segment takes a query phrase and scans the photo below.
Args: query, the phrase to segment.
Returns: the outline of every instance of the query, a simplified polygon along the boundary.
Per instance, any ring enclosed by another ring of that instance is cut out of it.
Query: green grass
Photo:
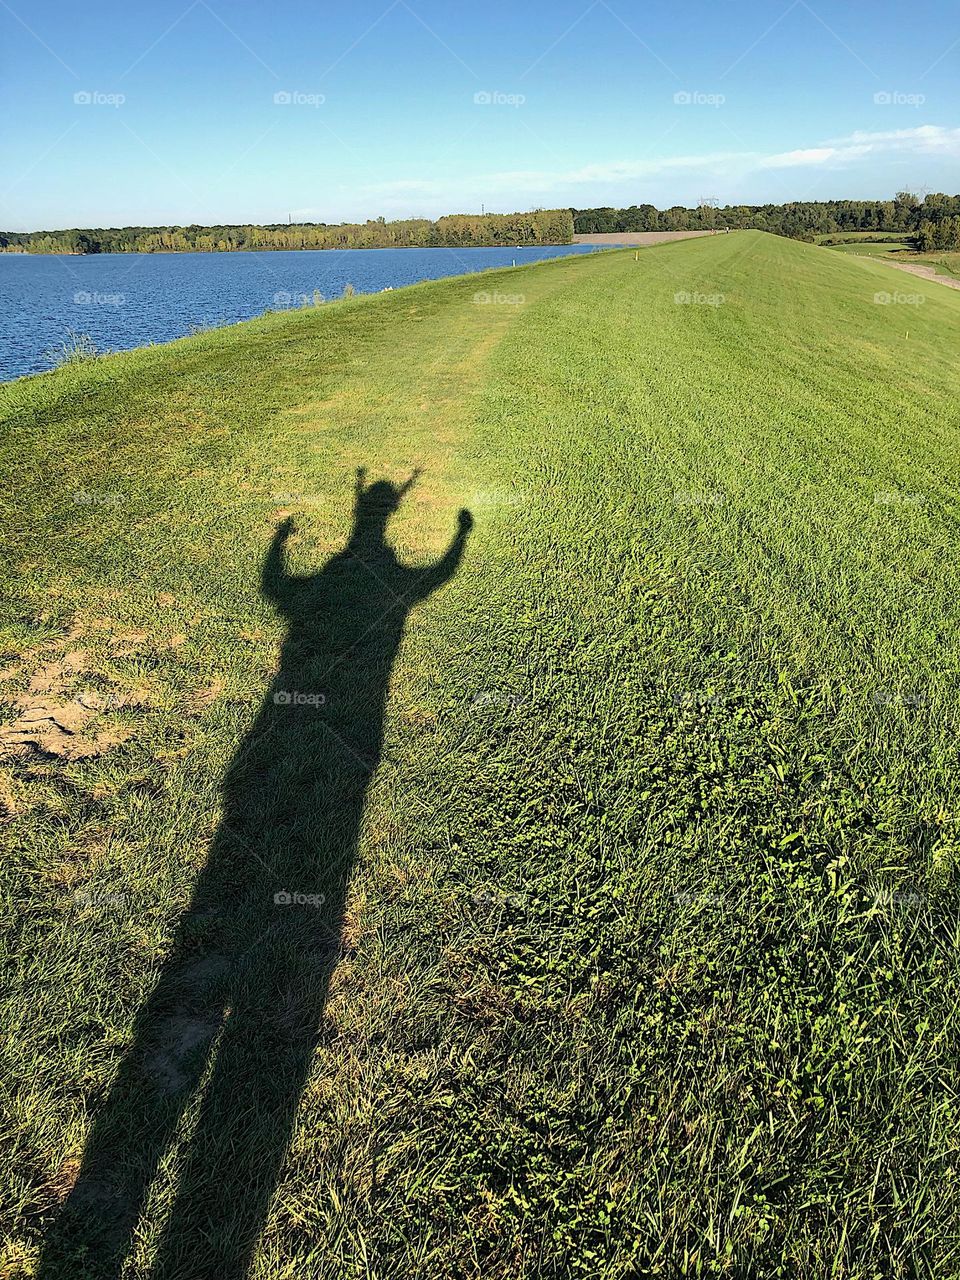
[[[957,1130],[960,583],[959,294],[931,287],[921,308],[873,303],[900,273],[761,233],[745,232],[433,283],[254,322],[56,371],[3,388],[6,726],[26,694],[86,708],[75,736],[100,752],[72,760],[9,746],[1,773],[7,939],[2,1275],[82,1280],[117,1275],[188,1280],[423,1277],[833,1276],[866,1280],[960,1273]],[[401,572],[376,540],[345,558],[356,467],[397,482],[424,468],[387,528],[404,564],[434,564],[452,544],[462,506],[474,517],[411,611],[404,636],[379,616]],[[289,513],[292,569],[317,576],[298,593],[268,564],[265,584],[292,628],[261,593],[262,558]],[[323,708],[275,706],[270,692],[291,683],[328,698]],[[281,889],[326,897],[324,907],[274,905]],[[475,303],[477,290],[524,301]]]

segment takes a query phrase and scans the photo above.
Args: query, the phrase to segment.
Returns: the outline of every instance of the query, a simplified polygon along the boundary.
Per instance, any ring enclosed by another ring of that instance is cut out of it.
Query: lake
[[[172,340],[200,327],[223,326],[312,300],[316,290],[329,299],[340,296],[348,282],[361,294],[459,274],[596,250],[593,246],[567,245],[546,247],[373,249],[158,254],[30,255],[0,253],[0,381],[45,370],[57,363],[52,351],[74,333],[88,335],[99,350],[116,350]]]

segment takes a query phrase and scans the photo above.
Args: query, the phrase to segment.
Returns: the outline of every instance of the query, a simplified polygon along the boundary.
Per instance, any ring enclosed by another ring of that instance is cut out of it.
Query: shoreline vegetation
[[[324,249],[512,247],[521,245],[570,244],[573,238],[573,219],[570,209],[540,210],[512,214],[450,215],[437,219],[371,220],[361,224],[330,225],[315,223],[255,225],[136,227],[27,232],[0,232],[0,252],[43,254],[150,253],[167,252],[210,252]]]
[[[897,232],[914,239],[919,250],[960,248],[960,195],[929,193],[922,197],[902,190],[891,200],[840,200],[718,207],[707,201],[695,207],[675,206],[662,210],[649,203],[626,208],[556,209],[507,214],[455,214],[436,219],[416,218],[387,221],[382,217],[361,223],[332,224],[314,223],[164,226],[0,232],[0,252],[42,254],[140,253],[419,247],[520,247],[524,245],[573,243],[574,235],[738,229],[760,230],[813,243],[828,235],[858,232]]]

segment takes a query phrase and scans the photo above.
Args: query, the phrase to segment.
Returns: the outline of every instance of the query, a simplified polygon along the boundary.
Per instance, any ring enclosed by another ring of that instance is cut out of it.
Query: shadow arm
[[[263,562],[261,573],[261,589],[265,598],[282,610],[289,595],[293,579],[286,568],[286,541],[295,528],[293,519],[289,517],[277,526],[270,545]]]
[[[469,533],[473,526],[473,517],[467,509],[461,509],[458,518],[458,530],[444,554],[436,563],[425,569],[415,571],[416,577],[415,588],[412,595],[415,600],[423,600],[449,580],[457,570],[461,561]]]

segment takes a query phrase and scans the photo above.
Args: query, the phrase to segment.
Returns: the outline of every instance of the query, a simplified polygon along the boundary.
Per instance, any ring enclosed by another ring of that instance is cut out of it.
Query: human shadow
[[[345,896],[355,856],[366,791],[382,754],[384,712],[390,676],[410,610],[448,580],[459,566],[473,518],[462,509],[457,532],[442,558],[425,568],[401,565],[386,538],[388,522],[417,476],[398,486],[382,480],[367,487],[363,470],[357,472],[353,528],[347,545],[313,575],[293,576],[286,567],[286,543],[295,526],[289,518],[276,530],[262,569],[262,591],[288,622],[279,670],[224,779],[222,820],[157,984],[136,1020],[132,1041],[90,1134],[77,1180],[45,1243],[37,1280],[111,1280],[122,1271],[156,1175],[182,1126],[190,1131],[176,1151],[177,1189],[171,1206],[149,1207],[166,1221],[151,1271],[152,1280],[238,1280],[246,1274],[289,1143],[296,1108],[321,1032],[330,977],[340,953]]]

